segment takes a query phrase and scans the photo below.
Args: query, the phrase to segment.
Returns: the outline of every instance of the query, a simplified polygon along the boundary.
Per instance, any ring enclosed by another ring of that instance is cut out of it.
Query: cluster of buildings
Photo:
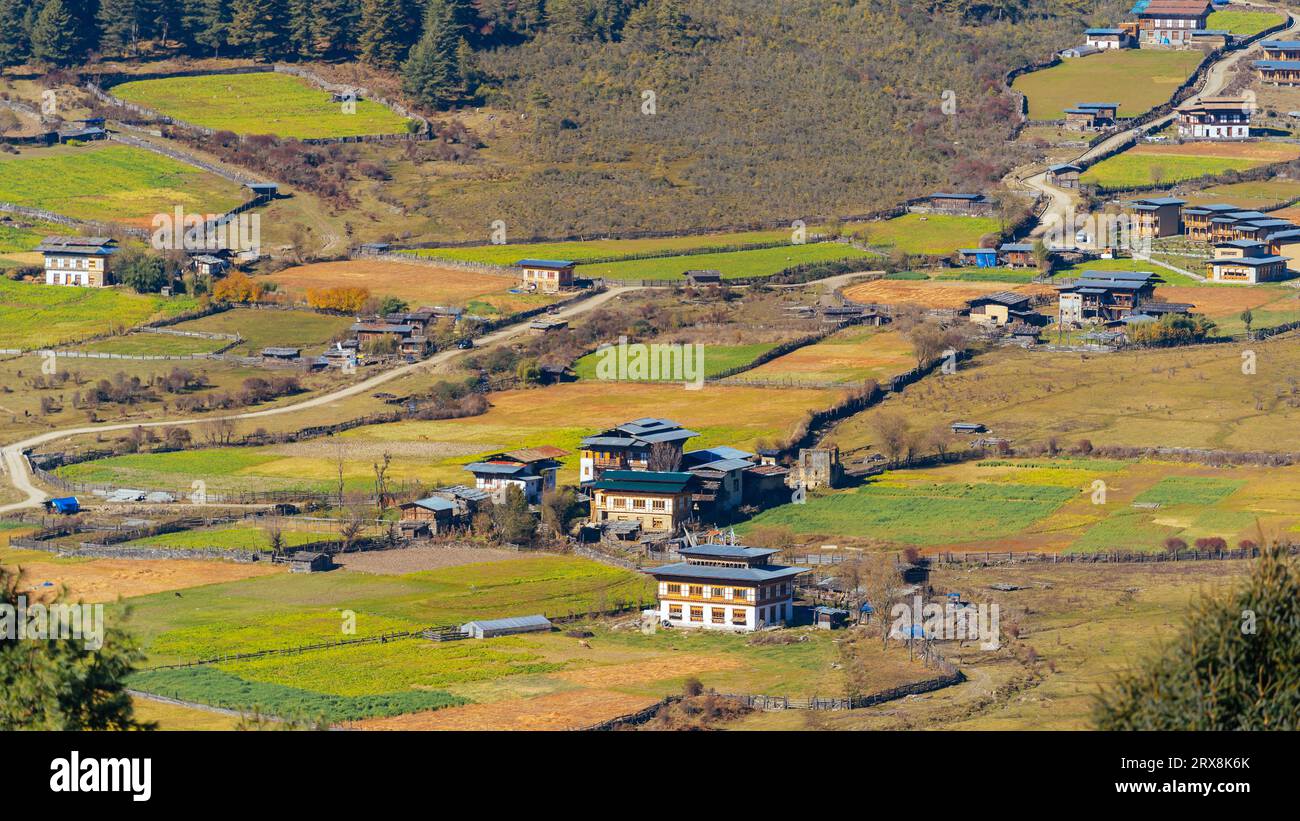
[[[1137,236],[1157,238],[1182,235],[1212,245],[1216,256],[1207,263],[1207,275],[1211,281],[1255,284],[1287,278],[1290,270],[1300,270],[1300,227],[1288,220],[1225,203],[1193,205],[1174,197],[1156,197],[1136,200],[1124,204],[1125,212],[1131,216],[1133,229]]]
[[[958,249],[957,254],[959,265],[982,268],[1000,267],[1022,268],[1037,266],[1037,261],[1032,243],[1004,243],[994,248],[974,248]]]
[[[1267,83],[1280,86],[1290,86],[1300,84],[1300,41],[1264,40],[1260,44],[1266,58],[1252,63],[1260,79]]]
[[[1232,42],[1233,35],[1228,31],[1207,28],[1208,19],[1214,8],[1210,0],[1137,0],[1131,11],[1134,19],[1121,22],[1117,27],[1086,29],[1084,46],[1066,50],[1062,56],[1077,57],[1109,50],[1133,48],[1221,48]]]
[[[1153,272],[1117,271],[1088,271],[1085,275],[1071,282],[1058,285],[1058,320],[1061,326],[1092,324],[1116,327],[1157,320],[1167,314],[1188,314],[1194,305],[1154,300],[1154,290],[1163,280]]]

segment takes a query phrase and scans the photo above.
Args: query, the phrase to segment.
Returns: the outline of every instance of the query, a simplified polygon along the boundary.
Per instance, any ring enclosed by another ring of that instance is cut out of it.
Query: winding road
[[[1051,184],[1047,179],[1047,171],[1044,170],[1019,180],[1022,185],[1049,198],[1049,205],[1040,218],[1039,223],[1031,232],[1032,237],[1042,236],[1051,225],[1067,225],[1074,212],[1075,198],[1071,191]],[[1243,59],[1260,50],[1260,40],[1246,48],[1230,52],[1208,69],[1204,82],[1197,93],[1188,98],[1186,102],[1193,102],[1220,94],[1230,83],[1229,72]],[[1126,143],[1140,138],[1141,133],[1162,127],[1175,119],[1176,114],[1171,112],[1159,118],[1116,134],[1089,148],[1069,162],[1075,164],[1089,162]],[[1287,11],[1289,26],[1269,37],[1280,39],[1300,32],[1300,18]]]

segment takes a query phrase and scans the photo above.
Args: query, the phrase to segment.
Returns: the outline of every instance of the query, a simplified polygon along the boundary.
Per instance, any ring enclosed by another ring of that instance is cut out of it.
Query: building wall
[[[107,282],[108,268],[105,257],[68,254],[46,254],[44,258],[45,276],[45,284],[90,287],[103,287]]]
[[[594,523],[613,521],[640,521],[643,531],[667,533],[675,532],[680,524],[690,516],[690,495],[638,494],[619,491],[609,491],[598,489],[593,494],[590,520]],[[662,507],[655,507],[657,502],[662,503]]]
[[[573,282],[573,269],[554,270],[556,269],[522,268],[522,281],[527,286],[532,286],[542,291],[552,292],[571,287]]]
[[[753,588],[744,588],[701,581],[697,584],[670,582],[659,582],[659,618],[675,626],[747,632],[771,625],[785,624],[793,618],[793,582],[781,582],[790,594],[771,597],[767,600],[756,600],[757,591]],[[679,589],[681,584],[702,589],[699,596],[668,592],[669,584]],[[734,617],[743,613],[745,623],[738,623]]]
[[[1300,241],[1296,241],[1285,244],[1273,245],[1270,249],[1270,254],[1286,257],[1287,261],[1285,264],[1286,268],[1296,271],[1300,271]]]

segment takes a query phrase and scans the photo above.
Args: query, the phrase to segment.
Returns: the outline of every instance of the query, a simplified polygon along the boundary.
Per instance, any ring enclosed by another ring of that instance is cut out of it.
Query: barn
[[[331,556],[325,553],[304,551],[297,551],[288,557],[291,572],[298,573],[309,573],[326,571],[333,568],[334,564]]]
[[[461,625],[460,630],[473,638],[478,639],[533,632],[546,632],[552,630],[552,624],[544,615],[535,615],[488,620],[471,621]]]

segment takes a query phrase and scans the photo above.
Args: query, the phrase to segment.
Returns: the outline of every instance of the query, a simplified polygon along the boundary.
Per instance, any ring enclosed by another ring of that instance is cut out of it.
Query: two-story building
[[[1114,50],[1132,47],[1134,44],[1128,31],[1122,28],[1090,28],[1085,30],[1085,41],[1086,45],[1102,50]]]
[[[1190,47],[1193,42],[1192,32],[1206,29],[1206,24],[1212,9],[1209,0],[1139,0],[1134,9],[1138,24],[1138,39],[1140,47]]]
[[[554,490],[556,486],[556,474],[561,465],[558,459],[568,455],[568,451],[552,446],[541,446],[494,454],[464,467],[475,476],[476,488],[494,495],[504,492],[510,486],[518,486],[528,504],[539,504],[546,493]]]
[[[1288,257],[1270,254],[1268,243],[1257,240],[1240,239],[1216,244],[1216,256],[1207,263],[1210,281],[1253,284],[1284,279],[1287,275]]]
[[[1065,125],[1070,128],[1087,130],[1108,128],[1115,125],[1118,115],[1119,103],[1098,102],[1081,102],[1065,110]]]
[[[620,522],[639,523],[642,532],[663,535],[673,535],[694,516],[694,495],[700,484],[699,478],[690,472],[666,471],[605,470],[600,479],[589,486],[591,495],[590,522],[595,525]]]
[[[1265,40],[1260,43],[1265,59],[1252,63],[1262,81],[1275,85],[1287,86],[1300,84],[1300,41]]]
[[[793,619],[794,579],[809,568],[772,564],[771,558],[778,550],[723,544],[706,544],[678,549],[685,561],[654,568],[648,571],[658,582],[658,614],[662,622],[672,626],[747,632],[769,626],[789,623]]]
[[[1173,197],[1155,197],[1135,200],[1124,204],[1123,208],[1130,219],[1130,231],[1134,237],[1161,237],[1174,236],[1181,233],[1181,208],[1186,201]]]
[[[1242,140],[1250,137],[1250,124],[1253,104],[1243,98],[1216,97],[1185,103],[1176,108],[1179,137],[1183,139],[1227,140]]]
[[[523,259],[516,262],[516,267],[520,269],[520,276],[525,289],[551,293],[574,287],[574,272],[576,263],[564,260]]]
[[[699,434],[667,419],[646,417],[628,422],[581,440],[579,481],[584,484],[597,480],[605,470],[649,470],[652,452],[657,450],[666,461],[675,461],[679,467],[685,442]]]
[[[1201,205],[1184,205],[1181,210],[1181,217],[1183,232],[1188,238],[1200,241],[1211,241],[1213,224],[1212,220],[1216,217],[1243,210],[1237,206],[1224,203]]]
[[[1058,286],[1059,306],[1059,320],[1062,324],[1090,322],[1114,322],[1140,310],[1146,302],[1153,300],[1155,286],[1163,281],[1153,272],[1115,271],[1088,271],[1085,276],[1069,284]]]
[[[105,237],[47,236],[36,249],[44,255],[45,284],[50,285],[62,285],[84,287],[104,287],[111,283],[111,261],[118,248],[117,240]]]

